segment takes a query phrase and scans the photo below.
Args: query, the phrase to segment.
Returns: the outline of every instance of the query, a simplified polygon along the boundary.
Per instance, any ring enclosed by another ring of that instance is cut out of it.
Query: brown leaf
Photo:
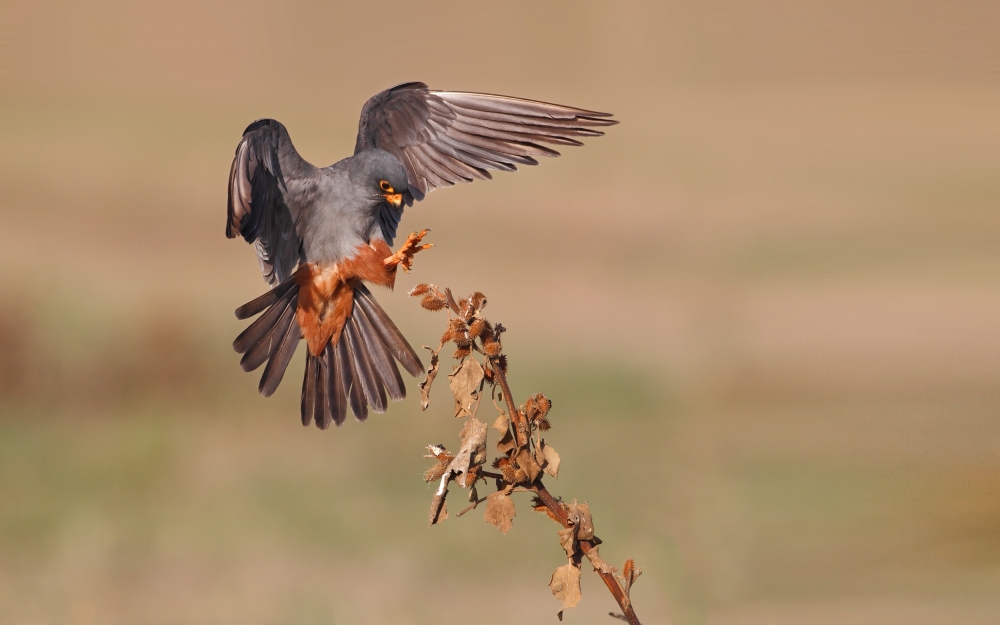
[[[459,308],[457,304],[454,299],[453,295],[450,288],[445,288],[443,292],[444,298],[445,303],[451,310],[457,314],[459,313]]]
[[[447,518],[447,508],[446,499],[448,491],[446,490],[441,494],[436,494],[432,499],[428,520],[428,527],[441,522]]]
[[[617,570],[601,558],[599,552],[599,547],[593,546],[586,554],[588,559],[596,571],[603,574],[614,574]]]
[[[514,504],[510,496],[505,494],[492,496],[487,499],[487,504],[484,516],[485,521],[494,525],[504,534],[508,533],[512,526],[513,519],[516,513]]]
[[[561,529],[557,532],[560,539],[560,544],[566,552],[568,557],[572,557],[577,551],[576,530],[575,526]]]
[[[487,425],[474,417],[466,423],[461,432],[463,441],[461,447],[449,466],[450,470],[454,472],[456,483],[463,487],[467,487],[471,485],[469,470],[471,466],[477,466],[483,464],[486,459],[486,447]]]
[[[577,539],[590,541],[594,539],[594,526],[588,503],[584,503],[577,506],[579,517],[577,523]]]
[[[571,563],[567,564],[555,570],[550,580],[549,586],[554,597],[563,601],[562,607],[558,614],[559,621],[562,621],[563,611],[568,608],[575,607],[579,602],[581,598],[580,575],[580,569]]]
[[[519,467],[525,472],[528,482],[534,482],[541,473],[542,469],[527,448],[521,448],[515,458]]]
[[[508,417],[505,413],[501,413],[497,418],[492,426],[495,429],[503,433],[509,431],[509,425],[510,421]]]
[[[472,410],[478,399],[480,386],[484,376],[482,367],[476,359],[470,358],[457,367],[449,376],[449,384],[456,402],[456,417],[465,417],[473,414]]]
[[[421,406],[422,410],[426,410],[429,405],[429,396],[432,384],[438,372],[439,356],[440,347],[436,350],[430,350],[429,347],[423,346],[427,349],[431,351],[431,356],[430,365],[427,371],[425,379],[418,384],[421,395]]]
[[[512,435],[509,430],[500,438],[496,446],[499,454],[507,454],[517,446]]]
[[[543,467],[545,472],[554,478],[558,478],[558,474],[561,461],[559,454],[549,445],[543,440],[541,448],[545,462]]]

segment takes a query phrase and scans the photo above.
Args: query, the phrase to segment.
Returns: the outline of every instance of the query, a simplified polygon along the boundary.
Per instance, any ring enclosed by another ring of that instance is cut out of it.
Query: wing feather
[[[295,151],[283,126],[275,120],[261,119],[249,125],[237,147],[230,173],[226,232],[228,239],[241,236],[255,247],[263,276],[268,283],[275,286],[285,281],[291,274],[301,255],[301,241],[296,230],[297,216],[286,201],[287,187],[286,176],[297,171],[302,160]]]
[[[435,188],[478,179],[492,179],[489,170],[517,171],[517,164],[537,165],[536,156],[558,156],[559,152],[548,145],[583,145],[576,137],[596,137],[604,134],[599,128],[618,124],[611,114],[544,102],[490,94],[430,90],[425,83],[411,82],[381,92],[368,100],[362,110],[354,153],[376,148],[385,150],[396,156],[404,166],[411,190],[404,198],[407,206],[420,199]]]

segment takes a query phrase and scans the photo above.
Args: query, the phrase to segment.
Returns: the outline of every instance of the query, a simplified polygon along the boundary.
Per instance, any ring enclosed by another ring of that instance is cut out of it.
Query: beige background
[[[430,226],[435,247],[381,301],[415,345],[434,343],[443,322],[403,296],[419,280],[488,293],[490,317],[505,324],[515,393],[545,392],[554,400],[552,442],[564,458],[555,493],[590,500],[607,560],[634,556],[646,569],[633,594],[644,623],[994,623],[1000,621],[1000,293],[1000,43],[997,2],[713,2],[446,3],[24,2],[4,8],[0,33],[0,622],[15,624],[552,623],[558,606],[544,584],[562,560],[553,525],[520,501],[513,531],[504,537],[473,514],[429,530],[424,526],[430,493],[421,481],[423,444],[458,441],[443,383],[423,415],[412,398],[370,421],[323,433],[298,426],[299,356],[276,397],[262,400],[228,346],[240,327],[231,310],[264,290],[250,246],[224,239],[225,179],[241,130],[257,116],[281,119],[305,158],[324,165],[350,154],[363,100],[398,81],[422,80],[438,88],[497,92],[613,111],[622,122],[604,137],[524,172],[433,194],[406,214],[404,231]],[[613,603],[595,575],[584,573],[584,602],[565,616],[569,623],[607,623]]]

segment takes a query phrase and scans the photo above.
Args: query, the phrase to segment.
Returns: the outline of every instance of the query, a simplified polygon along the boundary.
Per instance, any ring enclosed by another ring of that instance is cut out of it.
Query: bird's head
[[[373,198],[380,202],[387,202],[395,208],[401,207],[404,195],[408,189],[408,183],[405,170],[398,160],[390,153],[380,149],[365,150],[356,156],[361,174],[359,178]]]

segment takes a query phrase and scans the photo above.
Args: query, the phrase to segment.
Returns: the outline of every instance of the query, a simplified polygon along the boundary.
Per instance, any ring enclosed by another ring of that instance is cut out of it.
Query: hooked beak
[[[393,194],[385,194],[384,196],[389,203],[396,208],[399,208],[403,202],[403,198],[401,193],[395,193]]]

